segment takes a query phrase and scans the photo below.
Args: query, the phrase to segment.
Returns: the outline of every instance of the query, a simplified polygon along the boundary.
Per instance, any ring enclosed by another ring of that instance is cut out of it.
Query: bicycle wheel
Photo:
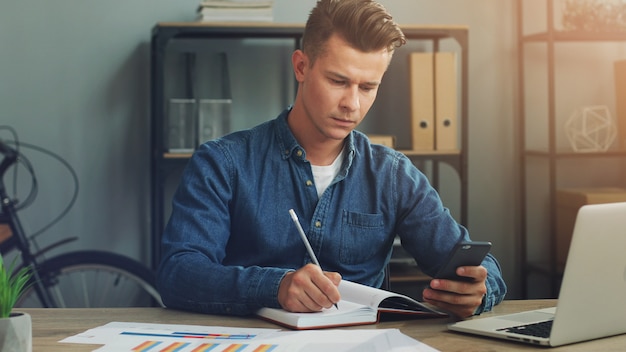
[[[113,253],[98,251],[79,251],[63,254],[45,261],[41,264],[38,272],[41,280],[52,296],[56,307],[63,308],[102,307],[130,307],[163,305],[160,296],[154,287],[154,274],[140,263],[126,257]],[[18,302],[17,307],[43,307],[32,284]]]

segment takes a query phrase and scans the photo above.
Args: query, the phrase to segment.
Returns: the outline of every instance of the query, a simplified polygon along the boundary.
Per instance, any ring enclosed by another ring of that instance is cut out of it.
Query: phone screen
[[[437,278],[464,281],[471,281],[471,278],[458,276],[456,273],[456,269],[461,266],[479,266],[491,249],[491,243],[489,242],[471,241],[473,242],[465,241],[456,244],[446,261],[435,276]]]

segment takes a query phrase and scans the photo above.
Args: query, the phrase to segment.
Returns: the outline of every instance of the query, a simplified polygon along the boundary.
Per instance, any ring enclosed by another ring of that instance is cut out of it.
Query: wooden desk
[[[159,308],[116,308],[94,309],[39,309],[19,309],[31,315],[33,326],[33,351],[61,351],[65,352],[78,351],[91,351],[99,346],[91,345],[58,343],[61,339],[113,321],[223,326],[239,327],[280,328],[275,325],[256,318],[246,318],[206,315]],[[375,325],[368,325],[354,328],[368,329],[397,328],[405,334],[442,351],[538,351],[546,349],[516,343],[466,335],[448,331],[446,325],[451,319],[422,319],[380,323]],[[550,349],[548,351],[626,351],[626,334],[617,336]],[[483,316],[494,315],[554,306],[556,302],[552,300],[540,300],[518,301],[504,301],[492,312],[483,314]]]

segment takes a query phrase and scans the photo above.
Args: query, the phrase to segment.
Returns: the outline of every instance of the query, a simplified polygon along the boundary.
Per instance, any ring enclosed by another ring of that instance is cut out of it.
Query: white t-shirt
[[[344,149],[343,148],[331,165],[325,166],[319,166],[311,164],[312,171],[317,192],[319,199],[339,172],[341,167],[344,153]]]

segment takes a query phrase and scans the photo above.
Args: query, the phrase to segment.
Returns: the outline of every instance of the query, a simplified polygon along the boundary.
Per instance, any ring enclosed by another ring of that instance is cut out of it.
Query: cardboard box
[[[573,232],[575,221],[578,211],[583,205],[592,204],[622,202],[626,202],[626,189],[622,188],[614,188],[585,188],[563,189],[557,190],[556,195],[556,203],[557,208],[556,215],[556,252],[558,264],[564,264],[566,260]]]
[[[367,134],[368,138],[370,139],[370,143],[375,144],[379,144],[390,147],[391,148],[395,148],[395,136],[391,135],[385,135]]]

